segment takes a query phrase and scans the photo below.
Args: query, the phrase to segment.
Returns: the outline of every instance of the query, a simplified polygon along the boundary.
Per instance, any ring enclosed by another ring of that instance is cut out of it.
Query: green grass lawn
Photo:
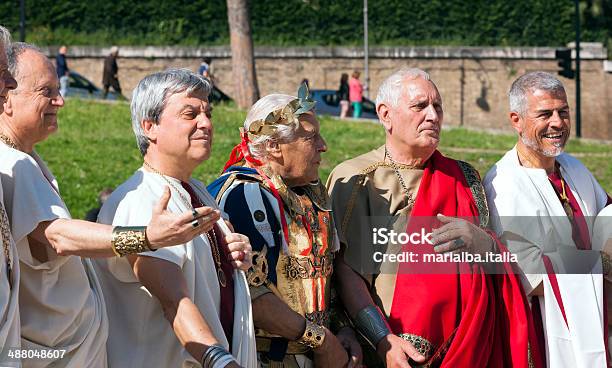
[[[125,103],[103,103],[70,99],[59,113],[60,131],[36,148],[57,177],[63,197],[75,218],[82,218],[89,208],[96,206],[98,193],[105,187],[115,187],[127,179],[142,163],[131,128],[129,105]],[[320,175],[325,180],[336,164],[381,145],[384,141],[384,132],[378,124],[347,122],[321,117],[322,133],[328,144],[328,152],[324,154]],[[513,135],[492,134],[461,129],[443,130],[440,150],[446,155],[472,163],[483,175],[502,155],[504,151],[512,148],[516,139]],[[213,113],[215,135],[212,157],[197,169],[194,176],[206,183],[217,177],[224,164],[231,149],[238,142],[238,129],[243,123],[245,112],[229,106],[217,106]],[[580,154],[580,158],[593,173],[608,192],[612,192],[612,166],[609,162],[612,157],[612,145],[580,141],[574,139],[568,146],[567,152]]]

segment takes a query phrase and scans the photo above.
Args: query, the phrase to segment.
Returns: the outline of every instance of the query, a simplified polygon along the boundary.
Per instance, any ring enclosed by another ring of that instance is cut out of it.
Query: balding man
[[[2,199],[2,189],[0,185],[0,240],[3,248],[0,254],[0,347],[3,347],[0,357],[0,366],[19,367],[19,362],[10,360],[8,348],[20,348],[20,334],[18,301],[19,279],[19,268],[16,249],[10,231],[10,227]],[[16,87],[16,82],[9,71],[5,49],[10,43],[10,34],[6,28],[0,26],[0,113],[2,112],[7,93]]]
[[[3,197],[19,257],[21,274],[19,301],[21,323],[22,349],[57,350],[62,354],[52,354],[58,359],[25,359],[22,364],[26,367],[60,366],[65,367],[106,367],[106,344],[108,325],[104,303],[97,278],[89,260],[80,257],[108,257],[138,253],[188,241],[206,230],[202,216],[218,217],[218,213],[209,208],[200,208],[177,216],[165,210],[170,196],[168,188],[155,210],[148,227],[114,227],[72,219],[60,195],[57,181],[35,150],[35,145],[43,141],[58,129],[57,112],[65,103],[59,92],[59,82],[54,66],[36,47],[22,43],[15,43],[7,49],[9,70],[18,82],[18,88],[8,93],[0,119],[0,173],[3,190]]]
[[[519,283],[505,262],[497,265],[500,275],[487,275],[483,264],[460,261],[438,263],[426,260],[450,251],[482,255],[504,253],[504,248],[486,230],[488,219],[487,203],[477,170],[466,163],[445,157],[437,150],[443,119],[442,98],[427,73],[417,69],[403,69],[394,73],[381,84],[376,101],[377,112],[386,134],[385,145],[368,153],[342,163],[333,170],[328,182],[334,215],[339,225],[344,262],[339,262],[336,270],[343,302],[357,327],[375,348],[386,367],[408,367],[414,363],[445,367],[528,367],[528,317],[526,301]],[[409,235],[411,240],[404,246],[381,239],[373,242],[373,235],[379,235],[381,230],[388,235],[392,230]],[[396,256],[399,251],[410,252],[416,256],[400,264],[392,261],[381,264],[382,256]]]

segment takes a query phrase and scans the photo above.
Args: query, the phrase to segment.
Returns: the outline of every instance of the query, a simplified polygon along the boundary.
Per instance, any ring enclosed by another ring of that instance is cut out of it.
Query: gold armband
[[[310,321],[306,320],[306,328],[303,335],[296,341],[312,349],[315,349],[319,347],[323,344],[325,337],[325,328]]]
[[[152,250],[149,245],[146,235],[146,226],[133,226],[129,227],[117,226],[113,227],[111,245],[115,254],[119,257],[131,254],[134,254]]]

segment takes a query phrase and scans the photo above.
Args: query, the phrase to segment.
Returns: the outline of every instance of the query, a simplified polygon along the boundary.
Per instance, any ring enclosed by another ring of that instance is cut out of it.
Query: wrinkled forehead
[[[162,113],[168,110],[176,111],[177,110],[182,110],[186,108],[201,108],[208,109],[209,107],[208,99],[205,93],[199,91],[195,91],[191,92],[183,91],[183,92],[171,94],[171,95],[167,97],[165,105]]]
[[[442,100],[438,90],[434,83],[421,77],[414,78],[408,78],[404,80],[402,91],[402,95],[408,102],[420,100],[426,100],[433,102],[441,103]]]
[[[533,88],[527,93],[528,99],[534,101],[538,101],[548,99],[564,100],[567,101],[567,95],[564,89],[556,90],[549,90]]]
[[[300,114],[299,118],[300,126],[299,130],[303,132],[317,132],[320,128],[320,124],[314,112],[309,110],[308,112]]]
[[[21,87],[27,87],[55,84],[59,84],[54,65],[46,56],[34,50],[26,50],[18,55],[14,78],[18,81]]]

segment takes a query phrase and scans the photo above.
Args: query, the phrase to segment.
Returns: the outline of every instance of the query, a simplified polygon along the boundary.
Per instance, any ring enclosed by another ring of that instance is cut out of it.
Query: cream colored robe
[[[0,185],[0,237],[2,248],[0,251],[0,367],[21,367],[20,361],[9,359],[7,348],[20,348],[20,327],[18,297],[20,276],[19,273],[19,262],[16,249],[10,231],[10,225],[2,201],[2,188]],[[7,268],[10,261],[11,268],[10,280],[8,279]],[[8,250],[8,260],[5,255],[5,245]]]
[[[182,346],[165,316],[160,303],[137,279],[127,259],[123,258],[96,259],[96,266],[105,294],[110,323],[110,333],[107,345],[110,368],[133,367],[200,367],[199,363]],[[191,298],[205,319],[218,341],[228,350],[229,346],[220,321],[220,292],[213,258],[207,237],[203,234],[186,243],[142,254],[174,263],[180,267],[185,278]],[[98,222],[120,226],[135,226],[148,224],[153,209],[168,184],[158,175],[140,169],[113,192],[100,211]],[[243,273],[235,271],[235,303],[232,353],[240,365],[249,368],[256,368],[256,355],[254,331],[248,287]],[[182,196],[190,198],[177,179],[167,178],[175,182],[168,208],[171,212],[183,212],[192,209],[186,207],[176,189],[180,189]],[[216,204],[202,183],[193,179],[189,182],[204,204],[217,208]]]
[[[58,256],[51,248],[47,248],[48,261],[42,264],[31,255],[27,236],[42,222],[71,216],[60,196],[57,182],[44,163],[36,153],[29,155],[0,143],[0,172],[3,189],[3,197],[20,261],[20,286],[19,299],[21,326],[21,344],[23,349],[62,349],[66,352],[61,360],[28,359],[23,361],[23,367],[42,367],[99,368],[106,367],[106,351],[104,347],[108,331],[105,307],[98,280],[89,260],[76,256]]]
[[[412,206],[407,205],[405,194],[389,161],[384,159],[384,146],[339,164],[331,173],[326,184],[332,201],[332,208],[335,222],[338,228],[341,243],[345,245],[345,262],[364,277],[370,284],[372,296],[377,304],[386,315],[390,313],[394,294],[397,266],[396,262],[379,265],[374,264],[372,257],[373,247],[371,246],[372,228],[383,227],[401,232],[405,231]],[[416,196],[423,173],[423,169],[413,169],[400,166],[399,170],[409,191]],[[386,248],[385,252],[390,254],[402,251],[400,246]],[[362,177],[363,182],[358,191],[354,193],[356,182]]]

